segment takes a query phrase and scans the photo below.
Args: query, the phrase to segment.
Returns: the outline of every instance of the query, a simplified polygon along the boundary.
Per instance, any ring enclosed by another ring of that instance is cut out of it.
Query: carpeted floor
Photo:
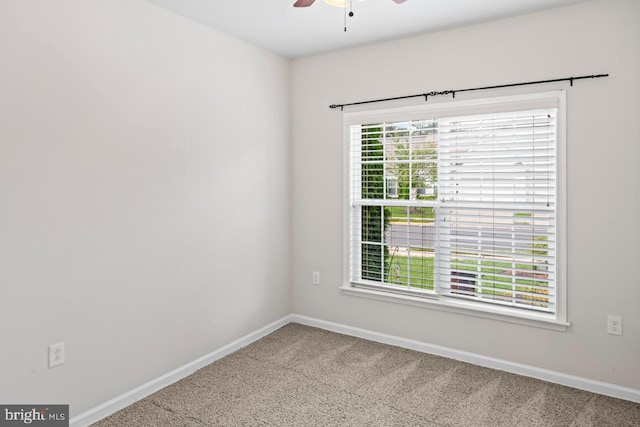
[[[289,324],[260,340],[204,368],[192,375],[95,424],[94,427],[129,426],[409,426],[616,426],[640,426],[640,404],[612,398],[431,355],[351,337],[297,324]]]

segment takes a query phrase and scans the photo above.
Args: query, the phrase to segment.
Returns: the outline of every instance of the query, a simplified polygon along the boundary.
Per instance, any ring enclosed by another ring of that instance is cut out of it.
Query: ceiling
[[[354,17],[347,19],[347,32],[344,31],[345,9],[329,5],[322,0],[318,0],[309,8],[293,8],[294,0],[146,0],[152,3],[245,41],[289,58],[296,58],[430,32],[582,2],[588,0],[408,0],[402,4],[396,4],[391,0],[353,0]]]

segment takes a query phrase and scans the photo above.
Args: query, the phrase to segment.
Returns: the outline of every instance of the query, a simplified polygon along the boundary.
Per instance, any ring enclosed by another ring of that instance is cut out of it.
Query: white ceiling
[[[308,8],[292,8],[294,0],[146,0],[178,14],[216,29],[252,44],[290,58],[297,58],[362,45],[481,22],[580,2],[588,0],[409,0],[399,5],[390,0],[353,0],[354,18],[347,18],[347,31],[344,33],[344,9],[331,6],[320,0]]]

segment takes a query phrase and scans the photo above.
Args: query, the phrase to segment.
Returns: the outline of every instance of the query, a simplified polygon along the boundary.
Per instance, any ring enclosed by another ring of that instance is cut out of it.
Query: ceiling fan
[[[323,0],[327,3],[333,6],[341,7],[345,9],[344,18],[344,31],[347,32],[347,16],[351,18],[354,16],[352,0]],[[297,0],[293,6],[297,8],[303,8],[308,7],[314,4],[315,0]],[[396,4],[400,4],[405,2],[407,0],[393,0]],[[349,10],[347,14],[347,9]],[[365,1],[361,0],[359,1]]]
[[[312,5],[315,1],[316,0],[298,0],[294,3],[293,7],[308,7]],[[393,0],[395,3],[400,4],[405,2],[407,0]],[[346,1],[337,3],[344,3],[344,5],[346,5]],[[329,2],[332,3],[336,3],[334,2]]]

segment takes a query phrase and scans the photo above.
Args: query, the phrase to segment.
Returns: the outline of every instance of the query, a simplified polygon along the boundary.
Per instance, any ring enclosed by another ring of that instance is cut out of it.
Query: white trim
[[[428,294],[421,296],[416,296],[395,292],[365,288],[348,285],[343,285],[340,289],[343,294],[351,296],[360,297],[382,301],[432,309],[500,321],[542,328],[556,331],[565,332],[571,323],[558,321],[551,315],[533,312],[528,314],[519,309],[503,306],[489,306],[481,302],[453,300],[445,297]]]
[[[512,95],[486,97],[464,100],[448,100],[432,103],[425,103],[408,106],[368,110],[344,113],[343,118],[344,127],[372,122],[419,120],[444,115],[467,115],[504,112],[517,109],[560,108],[560,104],[557,100],[561,93],[566,93],[565,89],[551,91],[527,93]]]
[[[362,329],[309,317],[295,314],[291,314],[291,322],[298,323],[369,340],[426,353],[445,357],[476,365],[534,378],[599,394],[640,403],[640,390],[571,375],[527,365],[489,357],[477,354],[403,338]]]
[[[87,426],[100,420],[134,403],[139,400],[192,374],[196,371],[254,342],[291,322],[291,314],[280,319],[227,345],[146,383],[74,417],[70,419],[70,427],[76,427]]]
[[[558,169],[557,172],[556,225],[557,234],[556,239],[557,268],[556,275],[556,297],[557,317],[562,320],[567,321],[568,317],[567,310],[567,298],[568,266],[567,247],[568,243],[567,228],[568,209],[567,186],[567,148],[568,144],[567,131],[567,101],[566,92],[562,91],[559,96],[559,101],[557,123],[557,136],[558,138],[556,160]]]

